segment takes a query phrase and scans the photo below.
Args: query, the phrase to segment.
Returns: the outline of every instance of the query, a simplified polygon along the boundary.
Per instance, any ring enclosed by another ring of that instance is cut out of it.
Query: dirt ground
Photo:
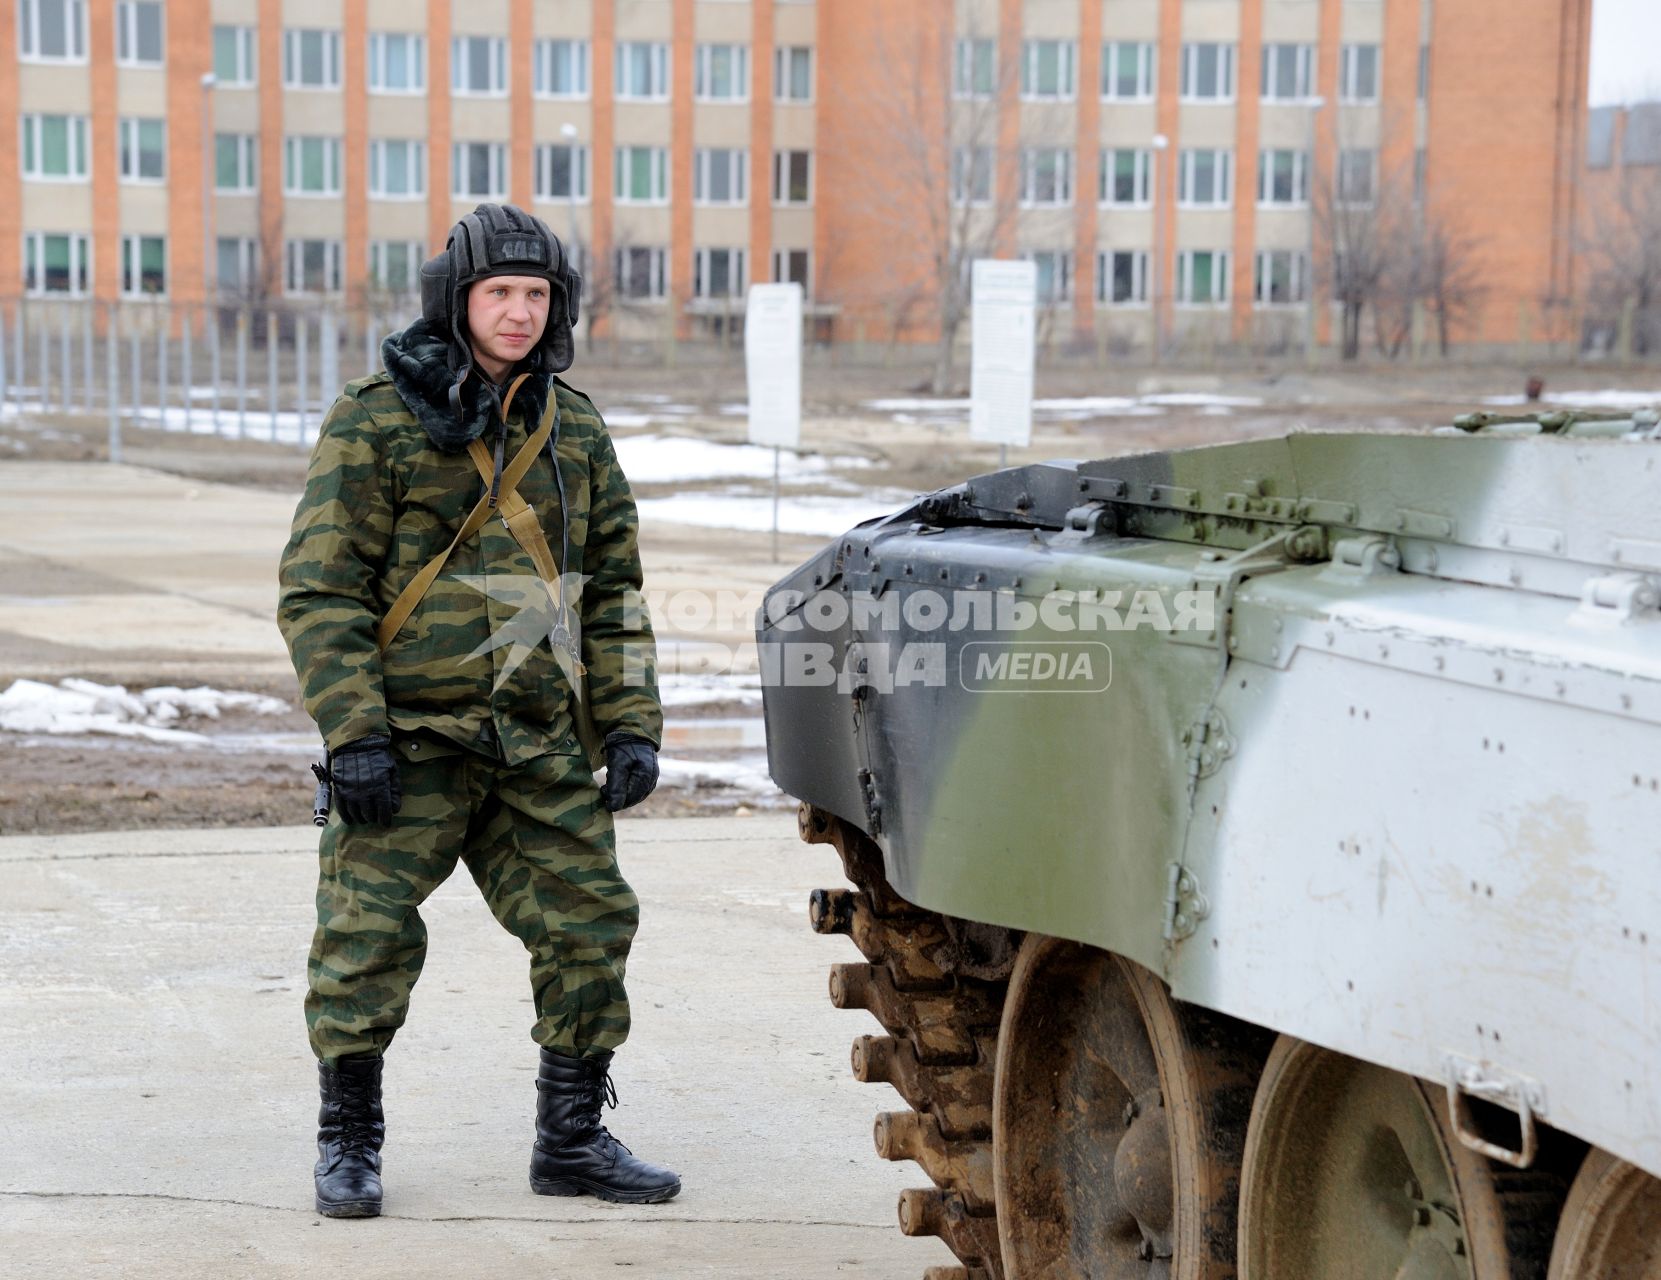
[[[0,834],[170,827],[294,824],[308,819],[313,788],[303,744],[315,731],[302,711],[293,676],[252,676],[229,683],[158,646],[150,668],[102,669],[97,651],[78,652],[69,635],[47,639],[11,631],[0,612],[0,690],[20,675],[63,673],[139,689],[155,684],[207,683],[275,696],[292,709],[281,717],[228,714],[216,722],[179,724],[212,734],[216,747],[196,750],[98,734],[62,739],[0,732],[7,765],[0,797]],[[1427,369],[1381,368],[1341,372],[1268,367],[1156,375],[1145,369],[1041,371],[1039,398],[1190,393],[1250,397],[1262,403],[1221,412],[1204,406],[1168,406],[1158,415],[1039,420],[1032,447],[1011,455],[1010,462],[1123,454],[1309,429],[1420,429],[1445,422],[1489,396],[1516,392],[1528,373],[1542,373],[1549,389],[1661,386],[1656,370],[1450,366]],[[804,448],[867,462],[838,474],[861,484],[923,493],[997,466],[996,449],[967,442],[965,425],[867,408],[871,399],[917,397],[924,374],[920,368],[809,367],[804,382]],[[650,430],[738,443],[745,423],[730,407],[745,398],[742,367],[733,363],[672,369],[598,365],[572,375],[604,411],[652,412],[653,397],[671,397],[684,410],[646,426],[618,427],[618,435]],[[179,476],[298,496],[307,459],[295,446],[128,429],[123,432],[124,462]],[[744,585],[764,585],[818,545],[818,539],[787,538],[775,564],[765,535],[664,525],[642,531],[646,544],[671,549],[689,581],[705,566]],[[107,425],[96,417],[0,419],[0,485],[8,459],[101,462],[107,458]],[[641,810],[653,817],[743,811],[768,799],[704,788],[660,791]],[[0,600],[40,596],[40,565],[22,559],[0,562]],[[699,720],[758,716],[753,706],[698,707]],[[637,497],[660,497],[708,483],[637,486]],[[0,551],[7,545],[5,509],[0,505]],[[714,750],[701,759],[737,757]]]

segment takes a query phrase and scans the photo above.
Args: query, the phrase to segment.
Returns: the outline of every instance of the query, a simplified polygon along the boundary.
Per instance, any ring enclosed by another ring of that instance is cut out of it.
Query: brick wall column
[[[615,136],[615,0],[593,0],[592,27],[592,113],[593,117],[591,215],[591,260],[587,272],[595,279],[611,274],[609,260],[613,241]],[[594,333],[605,333],[607,325],[603,322],[594,326]],[[619,282],[613,279],[611,288],[614,295]]]
[[[1180,130],[1180,93],[1182,50],[1181,0],[1160,0],[1156,77],[1156,131],[1167,139],[1167,147],[1153,158],[1158,171],[1152,197],[1155,228],[1151,262],[1150,296],[1156,359],[1164,336],[1170,334],[1174,303],[1176,244],[1176,200]]]
[[[1315,140],[1310,169],[1310,217],[1315,220],[1317,204],[1324,199],[1328,201],[1335,192],[1340,112],[1341,30],[1343,0],[1320,0],[1319,31],[1316,59],[1316,92],[1324,101],[1314,133]],[[1323,235],[1318,220],[1310,240],[1314,247],[1314,260],[1311,264],[1312,296],[1316,309],[1315,340],[1318,346],[1332,342],[1332,321],[1329,291],[1318,287],[1325,272],[1317,264],[1331,263],[1330,237]]]
[[[508,48],[511,109],[510,174],[510,201],[528,212],[534,200],[533,162],[534,158],[534,125],[533,102],[534,67],[533,0],[511,0],[510,29]]]
[[[0,0],[0,67],[8,70],[0,76],[0,299],[22,293],[21,202],[22,188],[19,149],[19,78],[17,72],[17,20],[15,0]]]
[[[259,266],[267,294],[280,295],[283,283],[284,223],[283,166],[284,125],[281,51],[282,33],[282,0],[260,0],[257,39],[259,114]]]
[[[100,301],[115,299],[120,291],[120,215],[117,82],[115,63],[115,0],[89,0],[86,11],[89,64],[90,104],[89,137],[92,196],[92,293]],[[200,89],[194,83],[190,86],[194,98],[186,112],[194,120],[199,114]],[[188,181],[184,173],[173,173],[172,181]],[[190,283],[199,297],[200,277]],[[170,129],[180,126],[176,118],[170,121]],[[175,223],[173,239],[178,239],[178,228]],[[174,106],[169,88],[169,108]],[[199,213],[194,225],[200,229]],[[200,188],[195,197],[200,204]]]
[[[1241,0],[1236,83],[1236,122],[1233,206],[1234,216],[1231,279],[1231,336],[1237,343],[1250,339],[1254,312],[1257,191],[1259,178],[1260,146],[1261,59],[1263,23],[1262,0]]]
[[[775,45],[774,0],[752,0],[750,151],[750,209],[749,278],[753,283],[771,280],[772,225],[771,173],[774,109],[773,69]]]
[[[672,0],[671,86],[670,223],[668,303],[676,312],[676,331],[685,337],[689,321],[682,304],[693,295],[693,158],[694,0]]]
[[[169,294],[179,300],[207,300],[207,248],[204,242],[204,191],[211,191],[214,179],[212,98],[215,91],[202,89],[202,79],[212,68],[210,7],[207,0],[177,0],[167,5],[165,17],[167,124],[168,223],[167,260]]]
[[[428,0],[427,42],[429,51],[428,118],[429,243],[432,252],[442,251],[453,223],[451,187],[451,153],[453,130],[451,83],[451,0]]]
[[[1018,253],[1020,163],[1021,141],[1021,113],[1020,92],[1023,27],[1021,0],[1000,0],[997,43],[998,87],[997,144],[994,202],[996,209],[1013,211],[1010,216],[1001,220],[996,251],[1001,258],[1012,258]]]
[[[368,122],[367,65],[367,0],[345,0],[343,7],[344,216],[343,279],[348,304],[365,297],[369,276],[368,243]]]
[[[1095,280],[1100,154],[1099,126],[1101,107],[1102,0],[1080,0],[1080,52],[1078,62],[1078,102],[1076,154],[1074,280],[1075,295],[1074,310],[1076,331],[1082,336],[1093,337],[1095,321]]]

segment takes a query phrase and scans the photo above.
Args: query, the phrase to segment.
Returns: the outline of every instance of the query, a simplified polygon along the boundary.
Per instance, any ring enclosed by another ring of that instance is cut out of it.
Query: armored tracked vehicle
[[[850,935],[867,960],[831,970],[833,1004],[870,1011],[884,1030],[854,1040],[855,1076],[894,1085],[910,1107],[876,1117],[877,1154],[919,1164],[933,1184],[901,1196],[900,1229],[943,1239],[961,1262],[929,1269],[930,1280],[1102,1277],[1271,1280],[1655,1280],[1661,1273],[1661,447],[1654,414],[1599,420],[1563,413],[1513,421],[1476,416],[1425,434],[1315,434],[985,474],[855,529],[774,586],[758,620],[771,774],[801,804],[802,837],[835,848],[854,887],[813,894],[812,927]]]

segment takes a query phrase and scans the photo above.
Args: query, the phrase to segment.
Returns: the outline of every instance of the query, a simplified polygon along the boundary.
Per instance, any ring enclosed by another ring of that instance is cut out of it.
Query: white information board
[[[1031,440],[1036,325],[1036,263],[981,259],[972,263],[972,358],[970,436],[973,440],[1025,447]]]
[[[749,420],[748,438],[752,444],[796,450],[800,442],[803,291],[799,284],[753,284],[748,291],[745,326],[745,339]]]

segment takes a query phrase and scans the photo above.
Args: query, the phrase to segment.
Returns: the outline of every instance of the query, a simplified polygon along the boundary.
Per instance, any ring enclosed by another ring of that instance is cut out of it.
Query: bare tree
[[[1348,185],[1340,175],[1330,184],[1318,185],[1313,194],[1312,208],[1319,240],[1328,252],[1316,265],[1315,278],[1341,310],[1341,355],[1344,360],[1358,359],[1362,343],[1363,326],[1369,307],[1377,311],[1384,305],[1392,269],[1401,250],[1402,211],[1387,184],[1379,183],[1368,199],[1363,192],[1345,189]]]
[[[1584,248],[1592,270],[1590,304],[1613,327],[1630,322],[1632,354],[1645,356],[1661,349],[1661,168],[1625,165],[1616,173],[1608,198],[1590,205]]]
[[[903,35],[881,28],[872,46],[875,92],[852,99],[846,108],[852,115],[841,134],[883,178],[856,194],[857,207],[881,228],[891,260],[919,264],[911,279],[885,278],[870,285],[870,295],[851,300],[883,312],[892,343],[917,314],[932,314],[937,340],[930,385],[937,394],[948,389],[952,381],[955,347],[970,306],[970,263],[995,253],[1015,218],[1016,199],[1003,178],[1013,157],[1000,143],[998,102],[1018,66],[1012,50],[992,55],[993,42],[978,43],[973,29],[953,34],[948,23],[902,23]]]

